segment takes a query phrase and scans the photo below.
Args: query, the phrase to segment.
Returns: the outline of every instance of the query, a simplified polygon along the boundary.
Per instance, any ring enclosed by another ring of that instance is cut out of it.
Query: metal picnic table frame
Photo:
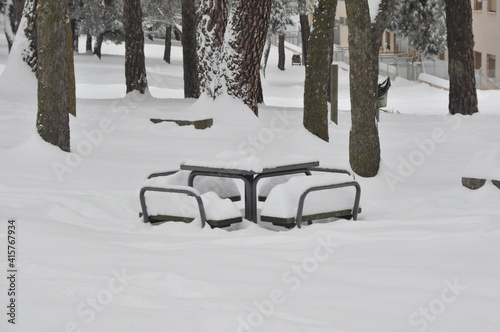
[[[256,223],[258,218],[257,207],[257,184],[261,179],[269,177],[303,173],[310,176],[313,168],[319,166],[319,161],[314,161],[302,163],[290,164],[274,167],[265,168],[260,172],[250,171],[231,168],[204,166],[185,164],[180,166],[180,170],[187,170],[191,172],[188,178],[188,186],[193,187],[194,180],[197,176],[218,177],[241,179],[244,183],[245,197],[245,218]]]

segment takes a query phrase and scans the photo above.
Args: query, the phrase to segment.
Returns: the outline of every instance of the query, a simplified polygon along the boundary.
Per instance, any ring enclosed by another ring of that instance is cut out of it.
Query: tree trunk
[[[70,87],[72,76],[74,81],[74,72],[72,72],[70,62],[73,54],[71,40],[71,32],[66,1],[50,0],[38,0],[38,17],[37,22],[38,48],[38,101],[37,130],[41,138],[65,151],[70,151],[70,142],[69,113],[75,106],[70,104],[75,101],[74,86]]]
[[[258,116],[258,103],[262,98],[262,92],[260,78],[260,65],[268,30],[271,8],[271,0],[264,0],[257,6],[254,1],[246,0],[241,0],[232,12],[229,27],[227,33],[230,37],[226,38],[227,42],[225,65],[227,69],[225,74],[228,94],[240,99]]]
[[[448,44],[449,64],[448,70],[450,79],[449,102],[449,110],[450,114],[456,114],[471,115],[478,112],[478,106],[473,56],[474,40],[472,26],[472,8],[470,0],[446,0],[447,44]]]
[[[388,8],[392,8],[393,0],[381,0],[380,9],[376,21],[372,23],[367,0],[346,0],[346,8],[349,19],[349,34],[348,38],[350,58],[350,82],[351,116],[352,125],[350,133],[350,163],[354,172],[364,177],[372,177],[377,175],[380,164],[380,142],[376,122],[378,91],[378,58],[382,35],[390,16]]]
[[[308,43],[311,29],[310,28],[309,19],[307,11],[307,0],[298,0],[299,12],[299,17],[301,33],[302,47],[302,63],[305,67],[307,63],[308,47]]]
[[[315,11],[313,20],[314,29],[310,37],[309,44],[309,57],[306,69],[304,100],[304,116],[303,121],[305,128],[318,137],[328,142],[329,141],[328,126],[328,94],[329,68],[331,63],[329,60],[330,49],[333,38],[333,29],[337,0],[319,0],[318,5]]]
[[[200,93],[198,73],[198,59],[197,50],[196,29],[197,25],[195,0],[182,0],[182,35],[183,57],[184,83],[184,94],[185,98],[198,98]]]
[[[145,65],[144,44],[144,35],[142,27],[142,10],[140,0],[124,0],[124,17],[125,39],[125,65],[126,87],[126,92],[138,91],[142,94],[144,94],[148,88],[147,77]]]
[[[280,34],[279,36],[278,49],[279,53],[278,64],[278,68],[283,71],[285,70],[285,36],[284,34]]]
[[[267,65],[268,60],[270,52],[271,44],[271,36],[268,32],[268,36],[266,40],[263,53],[263,57],[261,63],[261,68],[264,79],[265,77],[265,76]]]
[[[73,50],[77,53],[79,52],[79,37],[77,31],[77,21],[74,19],[73,19],[69,22],[71,22],[72,42],[73,46]]]
[[[200,93],[204,93],[214,98],[218,96],[221,92],[222,84],[221,80],[222,72],[220,65],[223,52],[222,46],[227,25],[229,13],[229,0],[202,0],[200,8],[200,21],[198,27],[198,43],[197,43],[199,59],[198,68],[200,83]]]
[[[86,36],[86,52],[92,52],[92,35],[88,34]]]
[[[100,33],[97,37],[95,41],[94,46],[93,54],[98,56],[99,59],[101,59],[102,55],[101,51],[103,42],[104,40],[104,33]],[[87,36],[87,43],[88,41],[89,40]]]
[[[167,24],[166,29],[165,41],[164,58],[163,56],[164,61],[170,64],[171,62],[171,58],[172,34],[172,26]]]

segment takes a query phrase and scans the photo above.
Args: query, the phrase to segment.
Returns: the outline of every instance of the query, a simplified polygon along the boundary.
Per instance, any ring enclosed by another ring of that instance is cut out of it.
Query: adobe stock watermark
[[[408,316],[408,321],[411,326],[416,328],[418,332],[425,332],[431,324],[437,320],[440,316],[444,314],[447,308],[458,299],[467,288],[467,286],[459,283],[458,278],[455,278],[452,282],[447,279],[444,282],[444,286],[441,291],[440,296],[431,300],[424,306],[419,307],[419,309]]]
[[[335,244],[330,234],[325,238],[321,238],[317,239],[318,244],[311,255],[306,257],[298,264],[294,264],[282,274],[281,281],[284,286],[273,289],[269,294],[268,298],[260,301],[254,301],[253,304],[254,309],[247,315],[238,317],[238,323],[236,332],[252,332],[263,325],[266,319],[274,315],[278,308],[286,302],[291,293],[295,292],[300,288],[304,281],[308,280],[318,269],[320,264],[328,260],[333,253]]]
[[[266,146],[274,141],[278,135],[285,131],[301,113],[295,112],[277,111],[270,121],[269,126],[261,129],[255,135],[250,135],[237,146],[237,151],[240,155],[253,157],[257,156],[259,152],[265,150]]]
[[[81,165],[85,157],[87,157],[93,153],[96,147],[100,146],[104,142],[105,136],[116,130],[116,126],[115,125],[117,121],[123,120],[129,116],[131,110],[138,108],[139,104],[146,98],[146,95],[138,94],[129,94],[126,98],[115,101],[112,105],[110,110],[111,114],[100,120],[98,128],[87,130],[83,130],[83,136],[85,137],[73,145],[73,151],[66,154],[65,162],[53,161],[51,164],[52,169],[59,182],[63,182],[66,175],[73,173],[74,170]]]
[[[112,303],[116,295],[124,291],[131,278],[127,276],[123,268],[120,273],[114,270],[111,272],[113,276],[108,282],[106,287],[99,290],[94,297],[89,297],[78,305],[76,309],[76,314],[81,318],[80,324],[76,321],[70,321],[66,323],[64,331],[67,332],[82,332],[82,326],[87,326],[93,322],[98,314],[104,311],[106,307]]]

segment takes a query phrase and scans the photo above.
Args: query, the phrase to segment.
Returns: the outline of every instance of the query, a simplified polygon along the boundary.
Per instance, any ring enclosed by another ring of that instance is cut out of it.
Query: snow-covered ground
[[[161,44],[147,44],[146,51],[151,97],[125,96],[123,46],[104,45],[102,60],[84,54],[76,55],[77,118],[71,120],[72,154],[66,154],[40,140],[35,131],[36,111],[34,83],[19,94],[6,88],[0,92],[0,281],[1,331],[99,331],[210,331],[329,332],[340,331],[395,332],[426,331],[500,331],[500,191],[489,182],[476,192],[461,187],[461,176],[477,150],[500,150],[500,91],[479,91],[480,114],[471,117],[447,116],[447,91],[397,78],[389,92],[387,112],[382,112],[379,126],[382,152],[382,165],[378,176],[372,179],[357,178],[362,187],[360,220],[318,223],[295,230],[272,229],[246,221],[227,230],[176,223],[152,227],[139,219],[138,192],[148,174],[177,167],[183,159],[251,151],[266,155],[299,154],[320,159],[322,166],[348,167],[348,139],[350,125],[348,71],[340,70],[339,126],[330,125],[330,144],[320,141],[301,128],[304,67],[290,66],[291,53],[287,53],[287,70],[281,73],[276,67],[277,53],[273,48],[264,85],[266,105],[261,107],[259,121],[227,97],[216,102],[183,100],[181,48],[175,45],[170,66],[161,60],[163,52]],[[17,223],[17,325],[8,324],[7,221],[13,218]],[[216,125],[206,130],[151,123],[148,118],[182,112],[210,112]],[[6,40],[0,37],[0,72],[6,66],[7,54]]]

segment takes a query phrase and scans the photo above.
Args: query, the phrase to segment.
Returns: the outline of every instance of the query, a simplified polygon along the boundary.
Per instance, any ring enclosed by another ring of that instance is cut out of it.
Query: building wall
[[[338,35],[337,42],[338,40],[337,46],[342,47],[348,47],[348,36],[347,17],[345,4],[345,0],[339,0],[337,5],[335,21],[336,21],[336,26],[338,27],[338,31],[334,32]]]
[[[472,0],[473,12],[473,28],[475,43],[474,49],[476,57],[475,61],[477,70],[481,66],[481,72],[495,82],[500,82],[500,73],[498,70],[500,63],[500,37],[499,33],[500,29],[500,17],[498,11],[500,8],[498,5],[499,0],[489,0],[480,2],[477,0]],[[494,65],[491,60],[493,58],[495,61]]]

